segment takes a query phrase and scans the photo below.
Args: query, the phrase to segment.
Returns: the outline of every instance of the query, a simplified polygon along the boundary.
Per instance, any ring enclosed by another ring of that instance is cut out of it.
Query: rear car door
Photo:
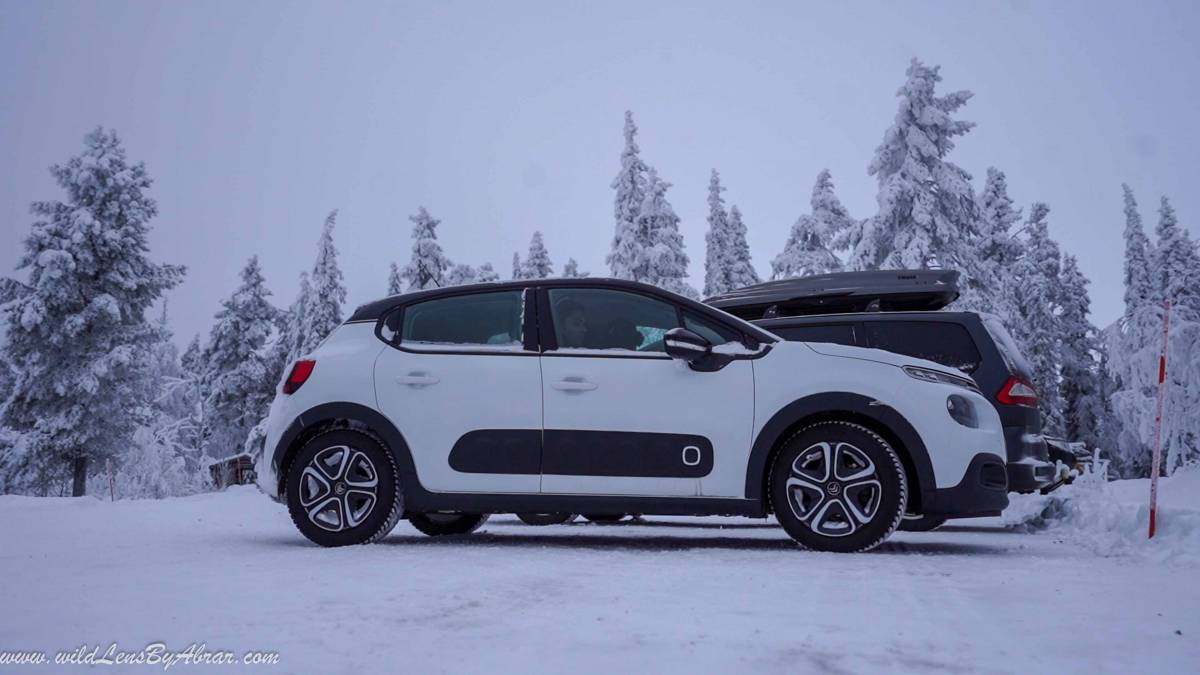
[[[753,367],[749,360],[735,360],[716,372],[697,372],[665,355],[662,336],[672,328],[684,326],[719,344],[733,338],[726,328],[664,299],[624,289],[572,286],[540,290],[539,313],[543,352],[541,361],[544,408],[542,492],[561,494],[660,496],[742,496],[753,421]]]
[[[526,289],[514,288],[440,296],[404,307],[383,319],[383,337],[393,347],[382,352],[375,363],[375,386],[379,409],[393,421],[408,443],[422,487],[431,491],[538,493],[540,481],[541,423],[541,380],[537,347],[532,325],[525,312]]]

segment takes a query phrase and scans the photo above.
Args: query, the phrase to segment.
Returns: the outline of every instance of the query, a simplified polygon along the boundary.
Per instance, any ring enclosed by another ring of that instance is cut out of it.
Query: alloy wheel
[[[851,535],[872,521],[879,510],[883,490],[875,464],[861,449],[849,443],[821,441],[810,446],[800,453],[792,463],[786,483],[788,502],[794,515],[812,531],[823,536],[840,537]]]
[[[336,445],[324,449],[315,454],[302,473],[299,492],[300,504],[313,524],[326,531],[339,532],[356,527],[364,522],[370,515],[378,500],[379,480],[375,465],[363,451],[345,445]]]

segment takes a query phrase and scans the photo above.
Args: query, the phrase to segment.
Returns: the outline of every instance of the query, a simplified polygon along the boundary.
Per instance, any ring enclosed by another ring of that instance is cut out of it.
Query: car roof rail
[[[935,269],[931,270],[880,270],[834,273],[766,282],[749,286],[705,299],[705,303],[748,320],[782,317],[839,313],[898,311],[934,311],[944,308],[959,296],[958,280],[960,275],[957,270]]]

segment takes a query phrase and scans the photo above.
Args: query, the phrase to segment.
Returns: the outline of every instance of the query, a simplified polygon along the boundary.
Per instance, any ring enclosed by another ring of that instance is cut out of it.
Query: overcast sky
[[[976,96],[958,115],[979,124],[949,157],[975,175],[977,188],[990,164],[1007,172],[1012,197],[1023,207],[1038,199],[1051,204],[1051,232],[1090,277],[1095,321],[1103,326],[1121,313],[1121,182],[1132,185],[1152,229],[1159,195],[1171,196],[1184,224],[1198,234],[1200,137],[1200,2],[812,3],[483,3],[43,2],[0,0],[0,271],[14,268],[30,225],[29,202],[62,197],[46,169],[79,151],[84,133],[99,124],[119,131],[131,157],[147,163],[160,209],[151,240],[155,259],[188,266],[187,281],[169,296],[179,342],[207,328],[248,256],[258,253],[277,305],[292,302],[300,271],[311,266],[325,213],[340,208],[336,240],[352,306],[384,294],[389,262],[409,257],[410,214],[423,204],[441,221],[440,240],[454,262],[491,263],[507,278],[514,249],[523,253],[533,230],[541,229],[556,268],[573,255],[592,274],[602,273],[613,227],[611,179],[618,170],[623,110],[634,110],[644,159],[674,186],[667,195],[681,217],[694,284],[702,286],[707,176],[716,167],[747,222],[755,264],[764,275],[797,216],[806,211],[816,172],[828,166],[843,202],[857,218],[874,214],[876,183],[865,170],[896,109],[895,93],[912,56],[942,66],[943,90],[970,89]]]

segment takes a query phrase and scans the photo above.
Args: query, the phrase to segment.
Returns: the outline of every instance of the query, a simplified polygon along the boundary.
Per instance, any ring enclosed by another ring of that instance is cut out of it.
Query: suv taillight
[[[283,393],[289,395],[294,393],[305,383],[312,373],[315,366],[315,360],[300,360],[295,362],[282,388]]]
[[[1011,375],[996,396],[997,401],[1006,405],[1019,405],[1037,408],[1038,403],[1038,397],[1036,389],[1028,382]]]

